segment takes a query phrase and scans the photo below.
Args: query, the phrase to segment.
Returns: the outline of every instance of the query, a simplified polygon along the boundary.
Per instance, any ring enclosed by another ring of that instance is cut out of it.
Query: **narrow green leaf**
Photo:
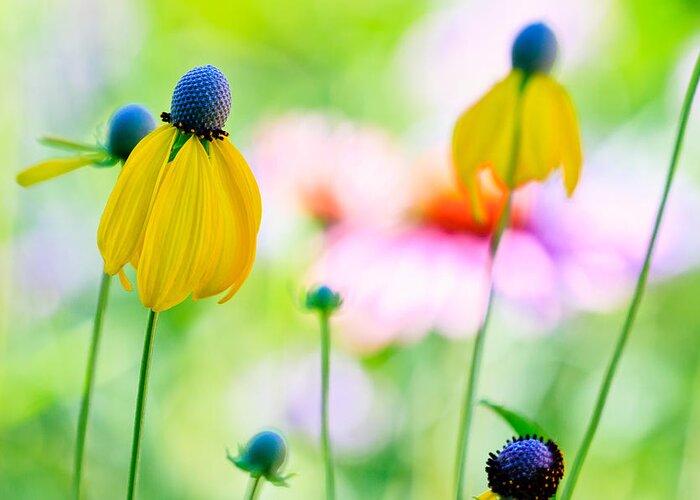
[[[57,137],[51,136],[45,136],[38,139],[38,142],[46,146],[67,151],[90,152],[101,152],[103,149],[96,145],[80,143]]]
[[[537,423],[509,409],[486,400],[482,400],[480,403],[493,411],[509,424],[513,430],[518,436],[531,435],[536,435],[541,437],[545,440],[551,439],[551,436]]]

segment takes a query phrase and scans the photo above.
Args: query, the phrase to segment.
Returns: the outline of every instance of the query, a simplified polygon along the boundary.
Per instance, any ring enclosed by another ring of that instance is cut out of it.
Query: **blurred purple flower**
[[[428,16],[410,31],[400,46],[397,57],[401,82],[405,84],[412,98],[434,112],[447,112],[453,118],[456,110],[464,109],[465,104],[476,100],[493,82],[510,69],[510,49],[514,36],[524,25],[536,21],[543,21],[553,28],[566,52],[566,57],[561,59],[574,66],[586,57],[593,57],[597,48],[605,41],[605,28],[616,25],[609,20],[615,17],[614,3],[607,0],[575,0],[564,2],[557,0],[539,0],[524,2],[517,0],[493,0],[489,1],[462,1]]]
[[[285,356],[285,359],[268,359],[256,364],[246,374],[236,376],[231,403],[232,412],[236,415],[240,414],[241,405],[255,410],[250,412],[255,421],[252,426],[271,425],[303,436],[317,444],[320,433],[320,370],[319,353]],[[391,438],[395,424],[391,417],[392,396],[355,361],[349,357],[334,353],[331,358],[329,405],[330,433],[335,452],[347,455],[360,455],[372,451]]]
[[[50,315],[72,298],[89,284],[99,278],[102,265],[94,245],[94,234],[83,229],[97,224],[89,217],[81,216],[71,204],[53,207],[50,211],[36,211],[36,221],[33,228],[21,234],[12,245],[16,291],[13,298],[15,308],[41,315]]]

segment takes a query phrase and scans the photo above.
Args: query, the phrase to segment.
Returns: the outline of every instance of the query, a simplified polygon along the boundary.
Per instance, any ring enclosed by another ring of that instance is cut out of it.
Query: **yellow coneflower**
[[[475,337],[458,433],[455,475],[455,500],[463,499],[467,452],[478,387],[484,339],[486,335],[494,293],[493,268],[503,234],[511,219],[512,190],[530,181],[542,181],[561,165],[563,170],[564,184],[569,195],[573,193],[580,175],[582,157],[578,127],[573,105],[565,90],[549,74],[557,54],[557,41],[552,31],[541,22],[526,27],[517,35],[512,48],[512,70],[508,76],[496,85],[472,107],[459,117],[453,135],[453,159],[458,181],[468,196],[473,217],[479,223],[486,222],[486,209],[480,182],[486,174],[507,194],[505,204],[492,231],[487,264],[487,300],[484,317]]]
[[[549,75],[557,53],[557,41],[551,30],[545,24],[537,23],[528,26],[520,32],[512,47],[512,71],[458,118],[453,135],[453,158],[458,178],[468,194],[475,217],[479,220],[484,219],[484,207],[478,181],[479,174],[485,169],[490,169],[494,177],[507,189],[514,189],[530,181],[542,181],[561,165],[563,170],[564,184],[568,194],[572,194],[578,182],[582,163],[581,147],[575,110],[567,91]],[[516,154],[515,162],[510,160],[515,150]]]
[[[231,107],[230,87],[226,78],[217,68],[208,65],[195,68],[184,75],[176,85],[171,102],[171,113],[163,113],[162,118],[167,124],[153,131],[137,145],[124,166],[105,208],[98,231],[98,245],[105,262],[105,271],[111,275],[118,274],[126,289],[132,288],[122,270],[130,262],[137,271],[137,287],[142,304],[156,312],[163,311],[181,302],[191,294],[195,300],[228,291],[220,303],[231,298],[243,283],[251,270],[255,256],[257,234],[261,219],[261,201],[257,184],[244,158],[228,139],[223,129]]]

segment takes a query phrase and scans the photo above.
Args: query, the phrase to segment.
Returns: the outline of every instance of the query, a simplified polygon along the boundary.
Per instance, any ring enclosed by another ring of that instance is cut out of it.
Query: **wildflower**
[[[131,152],[138,142],[155,128],[155,123],[149,111],[141,105],[135,104],[129,104],[120,108],[112,115],[108,127],[108,137],[106,145],[97,145],[83,144],[55,137],[44,137],[39,141],[54,148],[69,150],[77,155],[71,157],[50,159],[39,163],[23,170],[17,175],[17,182],[24,188],[85,166],[92,165],[99,167],[113,166],[120,161],[126,161]]]
[[[405,164],[403,153],[391,135],[377,127],[354,122],[331,115],[310,112],[298,113],[287,114],[267,121],[259,126],[253,142],[253,150],[262,190],[270,202],[270,208],[278,209],[275,219],[282,226],[278,232],[288,228],[290,215],[301,215],[326,227],[342,222],[350,222],[359,225],[375,224],[388,225],[405,209],[407,199],[402,170]],[[375,217],[379,211],[389,216],[382,220]]]
[[[496,453],[490,453],[486,468],[490,491],[481,496],[482,500],[495,495],[516,500],[544,500],[552,498],[556,494],[558,486],[564,474],[564,459],[562,453],[554,442],[549,440],[545,443],[541,437],[527,435],[523,437],[514,438],[505,445],[502,450]]]
[[[263,477],[274,485],[281,486],[288,486],[287,481],[291,475],[284,476],[280,474],[280,469],[285,463],[287,456],[287,446],[283,437],[275,431],[263,431],[253,436],[244,447],[239,447],[239,455],[235,457],[228,454],[228,459],[238,468],[249,473],[255,479]]]
[[[152,132],[138,144],[126,162],[104,211],[98,231],[98,245],[105,262],[105,271],[111,275],[118,274],[127,290],[131,287],[122,270],[128,262],[136,268],[140,299],[145,306],[157,312],[173,307],[191,294],[194,300],[229,291],[219,302],[223,303],[232,297],[250,273],[255,255],[257,234],[261,218],[261,203],[257,184],[244,158],[228,139],[223,127],[230,111],[231,99],[229,82],[217,68],[209,65],[195,68],[185,74],[176,85],[172,98],[171,112],[160,115],[167,124]]]
[[[327,234],[325,248],[309,274],[308,283],[325,283],[344,297],[343,309],[337,318],[340,338],[357,350],[371,353],[388,345],[416,341],[432,331],[449,338],[471,336],[482,321],[484,302],[482,282],[487,259],[488,238],[506,199],[486,171],[480,180],[486,209],[484,221],[478,223],[468,209],[468,198],[453,183],[450,163],[442,148],[420,156],[420,162],[404,171],[415,179],[409,209],[403,214],[401,226],[389,233],[340,223]],[[627,172],[614,173],[613,164],[594,152],[588,174],[582,180],[575,198],[567,201],[561,189],[552,183],[526,185],[514,193],[511,214],[512,223],[505,233],[494,272],[495,286],[504,306],[512,313],[502,316],[526,335],[550,333],[561,320],[581,310],[600,312],[613,310],[630,296],[648,232],[647,222],[656,207],[652,194],[660,179],[655,171],[645,168],[656,160],[649,150],[641,150],[635,169],[635,184],[624,183]],[[700,238],[683,230],[700,208],[700,197],[690,181],[678,184],[678,196],[671,200],[651,279],[662,280],[698,265]],[[629,153],[632,144],[628,139],[608,145],[605,156]]]
[[[562,167],[565,187],[568,195],[572,194],[578,182],[582,161],[579,133],[574,107],[565,89],[549,75],[557,53],[557,41],[551,30],[545,24],[537,23],[528,26],[519,33],[512,47],[512,71],[458,119],[453,136],[453,158],[458,178],[468,194],[474,215],[479,221],[484,219],[483,197],[477,178],[486,169],[504,188],[511,190],[533,181],[543,181],[558,167]]]

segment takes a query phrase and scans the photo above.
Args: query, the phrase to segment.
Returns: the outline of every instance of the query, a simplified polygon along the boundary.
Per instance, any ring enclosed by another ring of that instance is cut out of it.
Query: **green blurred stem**
[[[103,273],[99,290],[97,306],[93,326],[91,343],[89,352],[79,415],[75,449],[73,485],[73,499],[79,500],[81,484],[83,459],[87,426],[92,392],[94,385],[97,355],[103,323],[104,312],[107,306],[111,278],[108,274]]]
[[[331,344],[330,321],[331,312],[322,310],[319,314],[320,322],[321,344],[321,438],[325,469],[326,500],[335,500],[335,484],[334,469],[329,432],[328,411],[329,382],[330,372],[330,348]]]
[[[483,321],[475,336],[472,355],[462,407],[462,411],[458,433],[457,449],[455,465],[454,499],[459,500],[464,499],[465,477],[467,466],[467,453],[472,422],[476,404],[476,397],[483,354],[485,338],[489,323],[494,297],[493,271],[494,263],[504,232],[509,223],[512,203],[512,193],[509,191],[505,205],[500,215],[489,244],[489,257],[486,269],[486,280],[488,284],[487,302]],[[521,82],[516,103],[513,137],[506,176],[506,185],[512,186],[518,159],[521,139],[522,106],[524,90],[528,81],[528,77],[524,76]]]
[[[561,497],[561,500],[567,500],[571,498],[583,465],[599,424],[618,365],[621,358],[634,322],[648,278],[651,260],[674,177],[683,142],[693,100],[700,77],[700,55],[699,53],[689,84],[682,107],[677,135],[660,203],[658,208],[651,235],[647,246],[645,258],[638,279],[632,300],[606,372],[588,425]]]
[[[127,499],[132,500],[135,495],[136,482],[137,472],[140,454],[141,436],[145,410],[145,403],[149,373],[152,355],[154,336],[157,323],[158,313],[150,309],[149,313],[140,369],[140,374],[135,414],[132,445],[132,449],[128,484]]]
[[[245,492],[244,500],[255,500],[259,493],[261,489],[262,481],[262,476],[255,477],[251,476],[246,493]]]

